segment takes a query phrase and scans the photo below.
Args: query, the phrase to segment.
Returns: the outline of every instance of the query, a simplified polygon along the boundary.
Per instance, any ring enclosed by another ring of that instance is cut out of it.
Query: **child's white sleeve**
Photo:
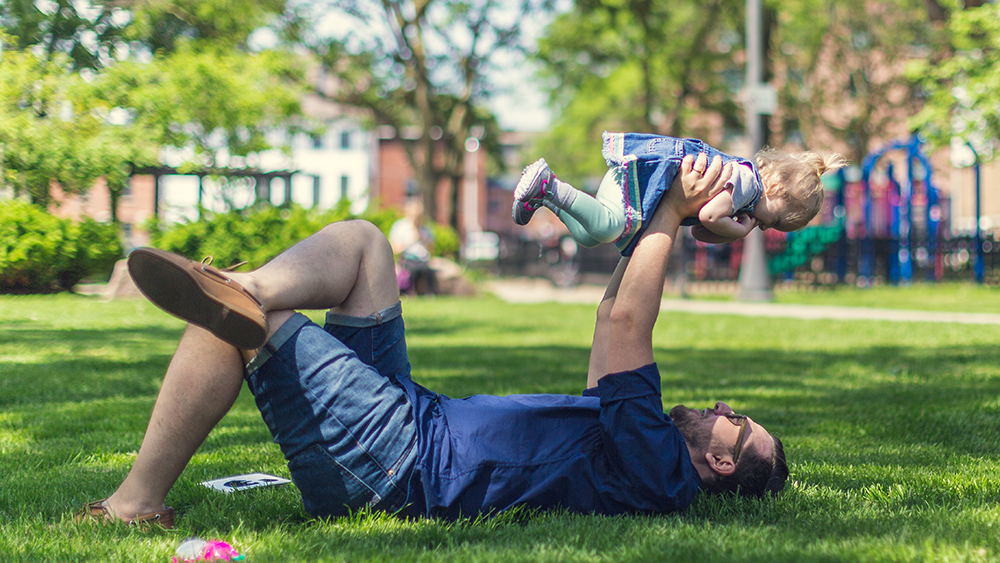
[[[733,173],[726,185],[732,187],[733,211],[735,213],[745,206],[753,199],[755,194],[756,176],[752,168],[748,164],[740,163],[733,168]]]

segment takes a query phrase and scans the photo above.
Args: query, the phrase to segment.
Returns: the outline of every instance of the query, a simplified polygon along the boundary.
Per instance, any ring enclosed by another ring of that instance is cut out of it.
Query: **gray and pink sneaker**
[[[554,174],[548,166],[544,157],[524,168],[514,193],[514,199],[512,213],[513,221],[519,225],[526,225],[530,220],[536,210],[542,206],[543,199],[552,189],[551,183],[555,180]]]

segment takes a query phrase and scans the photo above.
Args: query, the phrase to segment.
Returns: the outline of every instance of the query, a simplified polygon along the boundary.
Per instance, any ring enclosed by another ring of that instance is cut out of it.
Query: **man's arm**
[[[652,330],[658,315],[667,263],[680,222],[684,217],[696,215],[702,205],[724,189],[732,170],[732,164],[723,165],[718,156],[706,169],[707,157],[702,153],[697,159],[687,156],[682,162],[680,172],[654,213],[649,226],[637,245],[622,274],[619,287],[609,316],[605,374],[633,370],[653,362]]]
[[[587,388],[596,387],[599,379],[609,373],[607,366],[607,357],[610,344],[610,336],[611,328],[610,321],[611,315],[624,273],[629,262],[629,257],[622,257],[619,262],[613,274],[602,300],[597,309],[597,319],[595,327],[588,370]]]

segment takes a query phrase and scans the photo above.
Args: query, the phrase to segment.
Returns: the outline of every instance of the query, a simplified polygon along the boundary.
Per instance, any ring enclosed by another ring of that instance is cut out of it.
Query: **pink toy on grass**
[[[220,540],[205,541],[198,538],[191,538],[181,543],[176,550],[176,555],[173,559],[173,563],[187,563],[199,561],[242,561],[245,557],[240,554],[229,544]]]

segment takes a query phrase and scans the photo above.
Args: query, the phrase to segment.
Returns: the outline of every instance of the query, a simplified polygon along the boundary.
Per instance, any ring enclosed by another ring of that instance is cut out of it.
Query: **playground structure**
[[[906,139],[891,142],[865,157],[859,170],[841,170],[823,179],[828,188],[828,199],[823,212],[823,225],[810,227],[788,235],[783,244],[774,245],[769,263],[772,274],[789,280],[802,265],[818,259],[821,269],[835,276],[835,282],[866,286],[875,283],[907,284],[917,281],[940,281],[965,277],[971,266],[975,282],[984,283],[987,252],[995,250],[996,240],[984,240],[977,223],[973,237],[955,236],[950,225],[950,199],[941,195],[933,180],[933,172],[919,135]],[[976,162],[977,192],[978,199],[978,162]]]

